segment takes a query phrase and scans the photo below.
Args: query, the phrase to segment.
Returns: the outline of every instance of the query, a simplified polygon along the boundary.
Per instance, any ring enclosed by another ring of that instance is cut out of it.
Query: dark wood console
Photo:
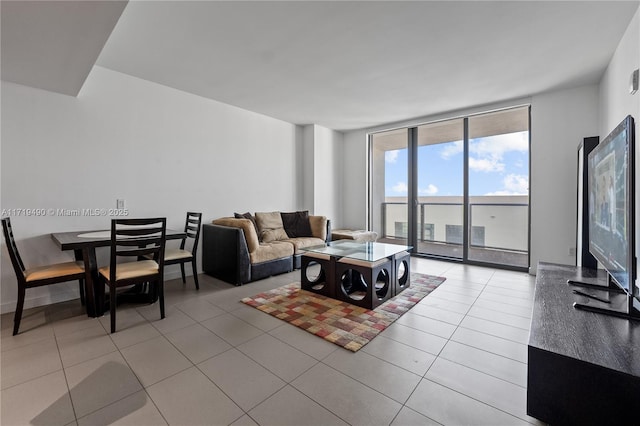
[[[572,266],[540,262],[537,271],[535,297],[528,348],[527,414],[553,425],[564,424],[587,425],[636,425],[640,423],[640,322],[576,309],[572,306],[575,301],[584,300],[571,292],[575,287],[567,284],[567,280],[580,276],[589,276],[589,271]]]

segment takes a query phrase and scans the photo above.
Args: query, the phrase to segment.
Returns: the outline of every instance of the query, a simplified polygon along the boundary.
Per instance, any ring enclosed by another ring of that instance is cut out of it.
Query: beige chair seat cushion
[[[181,259],[189,259],[192,257],[192,253],[188,251],[182,249],[176,248],[166,249],[165,252],[165,258],[164,256],[165,261],[171,261]],[[145,259],[153,260],[154,255],[150,254],[143,257],[147,258]]]
[[[294,247],[291,243],[274,241],[269,243],[261,243],[256,251],[250,254],[250,263],[255,264],[278,259],[293,256],[294,252]]]
[[[159,267],[158,263],[152,260],[145,260],[143,261],[138,261],[118,264],[116,268],[116,281],[124,280],[156,274],[159,272]],[[110,277],[110,266],[106,266],[99,269],[99,273],[108,280]]]
[[[291,238],[286,241],[294,245],[295,250],[295,254],[301,254],[301,249],[307,248],[309,247],[326,245],[324,240],[314,237],[297,237],[295,238]]]
[[[27,269],[24,273],[26,282],[30,282],[34,281],[67,276],[84,273],[84,265],[82,261],[75,261],[37,267]]]
[[[188,251],[182,249],[176,248],[172,249],[165,249],[165,258],[164,256],[165,261],[171,261],[181,259],[188,259],[192,258],[192,253]]]

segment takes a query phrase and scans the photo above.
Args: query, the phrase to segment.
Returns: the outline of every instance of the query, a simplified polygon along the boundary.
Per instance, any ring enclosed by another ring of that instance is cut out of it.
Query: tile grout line
[[[58,356],[60,361],[61,368],[65,381],[67,389],[67,393],[69,400],[71,404],[72,412],[74,418],[77,424],[78,418],[77,411],[72,397],[68,379],[60,351],[60,348],[58,342],[58,338],[55,332],[55,330],[53,327],[52,331],[54,335],[54,339],[56,344],[56,348],[58,352]]]
[[[433,362],[423,376],[421,380],[427,380],[437,384],[466,397],[476,401],[482,404],[502,412],[510,416],[520,420],[527,421],[519,417],[492,405],[486,402],[479,400],[472,396],[466,394],[435,381],[431,380],[431,379],[426,377],[426,376],[435,362],[441,357],[442,349],[447,345],[449,341],[452,341],[450,337],[446,343],[440,351]],[[491,377],[495,377],[489,374],[470,368],[481,373],[486,374]],[[449,361],[447,362],[452,362],[458,365],[462,365],[446,359],[446,358],[442,357],[442,359]],[[458,325],[452,334],[452,336],[459,327],[462,326]],[[475,301],[469,308],[469,310],[475,305]],[[476,298],[476,302],[482,293],[483,289],[480,294]],[[491,279],[491,276],[485,285],[486,286]],[[413,394],[413,391],[407,400],[408,401]],[[468,310],[463,319],[468,315]],[[453,342],[458,343],[460,342],[453,341]],[[406,407],[410,409],[412,407]],[[506,381],[504,382],[511,383]],[[493,278],[493,273],[492,276]],[[471,367],[466,367],[469,368]],[[415,393],[415,388],[414,391]],[[407,405],[402,405],[405,406]],[[526,422],[529,423],[531,422]]]
[[[402,409],[406,407],[408,409],[415,411],[410,407],[406,405],[418,388],[431,368],[440,356],[441,352],[448,343],[450,341],[450,337],[454,334],[457,329],[459,325],[458,325],[451,334],[449,338],[446,339],[447,341],[442,347],[431,363],[414,388],[409,394],[406,400],[402,405],[402,407],[398,413],[394,416],[394,420],[399,414]],[[435,420],[421,413],[417,413],[431,420]],[[446,276],[445,275],[447,271],[443,271],[442,276]],[[436,423],[441,424],[437,420]],[[467,311],[471,308],[472,304]],[[464,315],[466,316],[466,312]],[[429,295],[425,296],[428,297]],[[449,277],[444,277],[447,278]]]
[[[525,364],[527,364],[517,359],[512,358],[495,352],[475,346],[469,343],[456,340],[450,339],[451,342],[457,343],[463,345],[482,351],[495,355],[500,356],[507,359]],[[520,343],[514,342],[510,340],[495,336],[480,332],[475,330],[467,329],[463,327],[465,330],[469,330],[475,332],[503,340],[510,343],[526,346]]]
[[[424,379],[450,390],[451,391],[470,399],[475,401],[483,405],[494,409],[508,415],[509,416],[527,423],[531,424],[531,422],[525,420],[518,416],[508,412],[503,409],[494,406],[490,404],[475,397],[468,395],[448,386],[434,380],[428,378],[424,378]],[[407,407],[410,408],[412,407]]]
[[[186,313],[176,306],[175,308],[182,312],[195,322],[197,324],[203,327],[231,347],[196,364],[185,354],[161,331],[154,327],[160,334],[163,337],[183,356],[193,365],[189,367],[165,378],[149,386],[152,386],[162,382],[183,372],[191,368],[195,368],[239,409],[243,414],[233,421],[235,422],[245,415],[250,415],[235,401],[199,367],[199,364],[203,363],[211,359],[237,348],[232,344],[202,324],[202,321],[198,321],[192,318]],[[158,410],[158,411],[169,425],[170,424],[164,417],[161,411],[153,399],[148,393],[147,387],[143,387]],[[175,330],[168,331],[167,333],[181,330],[193,324],[179,328]],[[203,320],[207,321],[217,316]]]
[[[135,373],[120,350],[115,343],[109,332],[99,320],[98,322],[112,342],[116,349],[116,350],[88,360],[83,362],[91,361],[99,358],[103,356],[109,355],[116,352],[120,355],[127,365],[127,366],[136,379],[140,385],[141,389],[139,390],[123,396],[107,404],[97,408],[94,410],[84,414],[82,417],[78,418],[76,413],[76,425],[79,421],[79,420],[95,413],[98,411],[117,403],[144,389],[144,387],[139,378]],[[72,399],[70,393],[70,388],[69,391],[70,399]],[[79,365],[83,363],[79,363],[74,365]],[[74,367],[70,366],[69,368]]]
[[[426,379],[426,376],[431,369],[434,363],[437,362],[438,358],[440,358],[442,351],[451,340],[451,338],[455,333],[460,326],[460,324],[466,317],[469,311],[472,307],[475,302],[475,300],[469,307],[464,315],[464,316],[461,321],[456,327],[448,338],[446,339],[447,341],[442,347],[436,356],[436,357],[422,377],[422,379]],[[481,292],[480,292],[478,296],[476,296],[476,301],[479,296],[480,296]],[[489,281],[488,279],[487,282]]]
[[[356,379],[332,367],[326,363],[328,357],[335,353],[340,348],[337,348],[320,359],[304,352],[297,348],[292,344],[287,342],[272,334],[274,329],[266,330],[257,327],[261,333],[244,342],[234,345],[216,334],[216,333],[202,324],[202,322],[189,316],[184,310],[176,306],[176,309],[184,314],[189,318],[194,321],[194,324],[198,324],[203,327],[226,343],[231,346],[227,349],[200,362],[205,362],[232,349],[238,350],[249,359],[282,380],[278,375],[252,357],[238,349],[238,347],[259,337],[265,335],[270,336],[290,347],[313,359],[312,365],[290,380],[283,380],[285,384],[273,393],[267,396],[261,401],[256,404],[251,409],[245,410],[238,406],[236,402],[213,382],[199,367],[195,362],[190,359],[167,337],[167,334],[176,331],[182,330],[191,325],[186,325],[166,333],[161,331],[149,320],[143,316],[145,324],[149,324],[183,356],[188,360],[191,365],[183,370],[175,373],[168,377],[164,378],[150,386],[154,385],[181,373],[194,366],[212,383],[231,401],[237,406],[243,414],[233,421],[237,421],[245,415],[258,423],[249,413],[249,412],[262,404],[274,395],[283,390],[286,386],[290,386],[295,389],[311,401],[334,415],[338,418],[344,421],[343,419],[332,411],[292,385],[293,382],[305,374],[310,370],[320,364],[326,366],[352,380],[398,403],[394,399]],[[462,315],[462,319],[458,324],[454,324],[434,318],[426,317],[432,320],[441,322],[449,325],[454,326],[454,330],[449,337],[444,338],[446,341],[436,355],[430,353],[423,350],[393,339],[389,339],[394,342],[433,356],[435,357],[433,361],[422,375],[415,373],[400,366],[394,364],[376,355],[366,352],[366,355],[377,359],[395,367],[419,377],[417,384],[409,394],[404,403],[400,403],[401,407],[390,422],[393,423],[398,417],[404,407],[422,416],[433,420],[421,413],[414,410],[406,404],[418,388],[422,380],[434,381],[425,377],[431,369],[433,365],[439,358],[455,364],[464,366],[480,373],[511,384],[518,385],[509,381],[484,372],[475,368],[449,360],[441,355],[448,342],[452,342],[494,355],[522,363],[522,361],[517,360],[480,348],[478,348],[470,344],[452,339],[456,331],[460,328],[500,339],[512,343],[522,345],[522,343],[491,334],[461,326],[461,322],[467,317],[475,318],[502,325],[508,326],[510,325],[475,316],[468,313],[472,308],[477,306],[478,300],[483,300],[481,296],[484,294],[491,280],[496,274],[495,270],[485,285],[475,298],[473,302]],[[61,349],[58,340],[61,336],[58,336],[54,329],[54,336],[56,343],[56,347],[64,375],[67,388],[67,393],[71,401],[74,417],[78,421],[77,415],[75,410],[75,406],[71,397],[66,371],[62,359]],[[465,396],[482,404],[495,409],[515,418],[520,419],[520,417],[512,414],[499,408],[470,396],[444,385],[440,385],[458,394]],[[162,417],[164,421],[168,423],[166,419],[148,392],[148,388],[143,385],[140,379],[134,372],[135,377],[158,412]],[[254,327],[256,326],[233,314],[233,310],[229,311],[221,306],[207,300],[209,304],[224,311],[221,315],[225,313],[229,313],[237,319]],[[127,366],[133,372],[132,368],[122,353],[122,350],[143,342],[138,342],[132,345],[127,346],[123,348],[119,348],[111,336],[111,341],[116,346],[114,352],[118,351],[120,356],[124,359]],[[90,413],[83,415],[83,418],[120,401],[131,396],[130,394],[108,404]],[[508,315],[519,316],[514,314],[480,306],[482,308],[490,311],[499,312]],[[413,329],[423,332],[442,338],[442,335],[435,334],[423,331],[419,329]],[[492,292],[486,292],[499,296],[503,296],[509,298],[510,296]],[[496,303],[501,303],[487,298],[486,300]],[[100,356],[85,360],[88,361],[98,358]],[[508,305],[521,307],[523,306],[513,305],[507,303]],[[173,305],[180,304],[177,300]],[[105,326],[100,322],[102,328],[105,329]],[[214,316],[205,320],[209,320],[216,317]],[[443,273],[438,276],[446,275]],[[463,293],[457,293],[463,296]],[[222,304],[227,302],[219,302]],[[456,293],[455,291],[449,293]],[[414,327],[406,326],[410,328]],[[103,354],[102,356],[109,354]],[[450,311],[454,313],[455,311]],[[144,340],[148,341],[149,339]]]

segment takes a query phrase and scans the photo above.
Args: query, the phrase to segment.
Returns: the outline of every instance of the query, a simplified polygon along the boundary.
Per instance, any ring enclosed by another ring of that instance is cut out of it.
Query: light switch
[[[630,77],[629,88],[629,92],[631,95],[635,94],[638,90],[639,84],[639,69],[635,69],[632,73]]]

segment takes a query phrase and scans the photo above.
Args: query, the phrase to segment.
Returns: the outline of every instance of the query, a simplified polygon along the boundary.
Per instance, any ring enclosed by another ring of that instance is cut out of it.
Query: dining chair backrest
[[[11,219],[7,217],[2,219],[2,224],[5,240],[9,253],[13,268],[15,272],[18,279],[24,278],[25,267],[18,250],[14,237],[10,220]]]
[[[192,253],[195,255],[197,248],[200,233],[202,213],[192,212],[187,212],[185,226],[185,230],[186,238],[181,241],[180,249],[184,250],[186,241],[189,238],[194,239],[193,244]]]
[[[159,274],[162,274],[164,263],[164,256],[166,236],[166,218],[146,218],[142,219],[112,219],[111,224],[110,281],[115,282],[116,278],[117,258],[132,257],[141,258],[148,255],[152,257],[159,265]]]

